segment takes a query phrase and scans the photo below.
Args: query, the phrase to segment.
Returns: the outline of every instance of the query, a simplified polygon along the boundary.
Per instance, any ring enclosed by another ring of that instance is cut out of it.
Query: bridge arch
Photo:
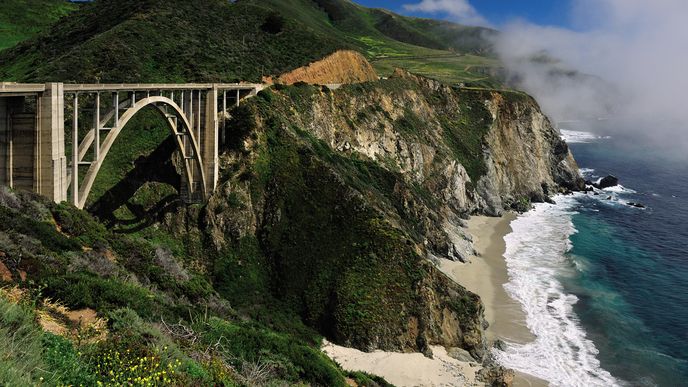
[[[160,114],[173,134],[178,148],[182,155],[185,174],[189,192],[201,188],[203,196],[206,196],[206,178],[200,151],[199,140],[194,133],[191,123],[181,107],[172,99],[162,96],[152,96],[141,99],[124,111],[106,136],[99,148],[99,156],[91,163],[81,184],[77,187],[72,186],[72,190],[78,190],[76,206],[83,209],[87,200],[96,178],[109,151],[121,132],[130,120],[138,113],[145,108],[152,107]],[[94,128],[86,137],[76,151],[81,156],[94,140],[95,135],[91,134],[101,128]],[[107,120],[119,116],[113,111],[104,118]],[[194,188],[194,182],[199,183]]]

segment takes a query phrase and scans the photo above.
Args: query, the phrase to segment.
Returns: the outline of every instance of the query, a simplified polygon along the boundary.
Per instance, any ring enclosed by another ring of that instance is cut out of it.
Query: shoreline
[[[485,317],[489,324],[485,335],[490,343],[499,338],[508,343],[516,343],[523,344],[534,341],[535,337],[527,327],[525,314],[519,302],[511,298],[507,293],[503,285],[509,281],[508,273],[504,255],[506,248],[504,237],[512,231],[510,224],[518,216],[513,213],[509,212],[498,218],[482,216],[472,216],[468,221],[467,231],[473,237],[473,246],[480,256],[472,256],[468,263],[457,262],[444,259],[439,259],[439,267],[441,271],[470,291],[479,295],[485,307]],[[548,383],[536,377],[516,371],[514,382],[514,387],[527,386],[547,386]]]
[[[472,216],[468,222],[467,232],[473,237],[473,245],[479,256],[471,258],[468,263],[457,262],[444,259],[440,259],[439,266],[440,270],[461,285],[480,296],[485,307],[485,317],[489,324],[486,332],[489,342],[499,338],[507,342],[514,342],[524,344],[536,339],[526,326],[525,313],[521,310],[521,305],[507,294],[503,286],[509,280],[506,264],[503,255],[506,248],[504,237],[512,231],[510,224],[517,216],[512,213],[507,213],[499,218],[480,216]]]
[[[473,245],[479,256],[471,256],[468,264],[441,258],[437,260],[437,267],[447,276],[470,291],[480,296],[485,308],[485,318],[489,324],[485,334],[489,344],[498,338],[508,343],[524,344],[532,341],[536,338],[527,327],[524,313],[520,304],[509,296],[503,286],[509,280],[504,254],[506,247],[504,237],[512,231],[510,224],[518,216],[513,213],[506,213],[501,217],[472,216],[468,221],[466,231],[473,239]],[[448,357],[443,347],[432,347],[435,359],[429,359],[418,353],[401,353],[377,351],[367,353],[333,344],[325,341],[321,350],[346,369],[352,371],[364,371],[384,377],[389,382],[399,386],[423,386],[476,385],[475,374],[481,367],[473,363],[465,363]],[[548,383],[533,376],[516,371],[513,386],[518,387],[547,387]]]

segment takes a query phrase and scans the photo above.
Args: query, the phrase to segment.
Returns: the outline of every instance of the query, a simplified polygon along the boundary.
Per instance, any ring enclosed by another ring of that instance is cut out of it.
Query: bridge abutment
[[[64,102],[61,83],[45,84],[45,91],[33,99],[31,107],[27,107],[27,96],[19,95],[0,96],[0,182],[12,188],[37,192],[57,202],[67,200],[65,143],[64,138]]]

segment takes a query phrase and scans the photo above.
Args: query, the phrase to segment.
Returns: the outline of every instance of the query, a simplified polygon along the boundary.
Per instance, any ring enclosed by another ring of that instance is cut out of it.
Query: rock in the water
[[[631,202],[626,203],[630,206],[638,208],[646,208],[646,206],[640,203],[632,202]]]
[[[461,348],[456,347],[452,347],[447,350],[448,355],[453,358],[459,361],[466,362],[475,362],[476,360],[471,356],[469,352]]]
[[[506,351],[507,347],[507,345],[504,341],[500,339],[496,339],[493,344],[493,347],[501,351]]]
[[[603,189],[615,186],[619,184],[619,182],[618,178],[612,175],[608,175],[601,179],[598,183],[594,184],[593,184],[596,188],[601,189]]]

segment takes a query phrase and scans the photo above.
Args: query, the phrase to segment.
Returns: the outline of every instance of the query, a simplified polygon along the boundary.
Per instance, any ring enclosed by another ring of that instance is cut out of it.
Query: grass
[[[79,7],[75,4],[62,0],[32,0],[28,1],[16,0],[4,0],[2,6],[2,12],[0,12],[0,51],[14,46],[18,43],[28,39],[44,31],[60,18],[70,13]]]
[[[491,58],[467,54],[461,54],[430,50],[417,50],[414,54],[380,57],[372,60],[372,64],[381,75],[389,74],[396,68],[403,68],[413,73],[442,81],[449,84],[468,83],[482,86],[495,87],[499,85],[495,78],[501,66],[499,61]]]
[[[244,0],[234,4],[218,0],[199,2],[148,0],[143,1],[125,0],[120,2],[100,1],[82,7],[57,23],[48,34],[34,38],[0,54],[0,77],[7,81],[126,82],[260,81],[264,75],[277,75],[306,64],[339,49],[353,49],[364,53],[382,75],[387,76],[395,66],[450,82],[482,82],[486,85],[493,85],[500,66],[492,57],[489,37],[497,33],[492,30],[400,16],[386,11],[366,8],[344,0]],[[38,32],[23,34],[14,27],[6,31],[6,38],[16,42],[23,41]],[[161,30],[159,25],[175,25],[172,29]],[[39,0],[52,5],[56,1]],[[43,18],[47,23],[55,19]]]
[[[34,369],[42,367],[41,350],[41,332],[34,320],[35,316],[30,311],[23,307],[12,303],[0,295],[0,340],[3,344],[0,348],[0,381],[8,385],[29,385],[37,383],[39,377],[32,375]]]
[[[43,82],[47,80],[93,82],[164,82],[231,81],[237,80],[260,81],[263,75],[281,73],[310,62],[343,47],[340,42],[304,27],[298,20],[286,19],[280,32],[266,31],[261,28],[275,12],[263,7],[242,2],[234,4],[226,1],[214,0],[201,2],[150,0],[125,0],[121,1],[99,1],[84,6],[52,27],[50,34],[30,40],[19,46],[3,52],[0,56],[0,76],[5,80]],[[162,30],[162,25],[176,26]]]

